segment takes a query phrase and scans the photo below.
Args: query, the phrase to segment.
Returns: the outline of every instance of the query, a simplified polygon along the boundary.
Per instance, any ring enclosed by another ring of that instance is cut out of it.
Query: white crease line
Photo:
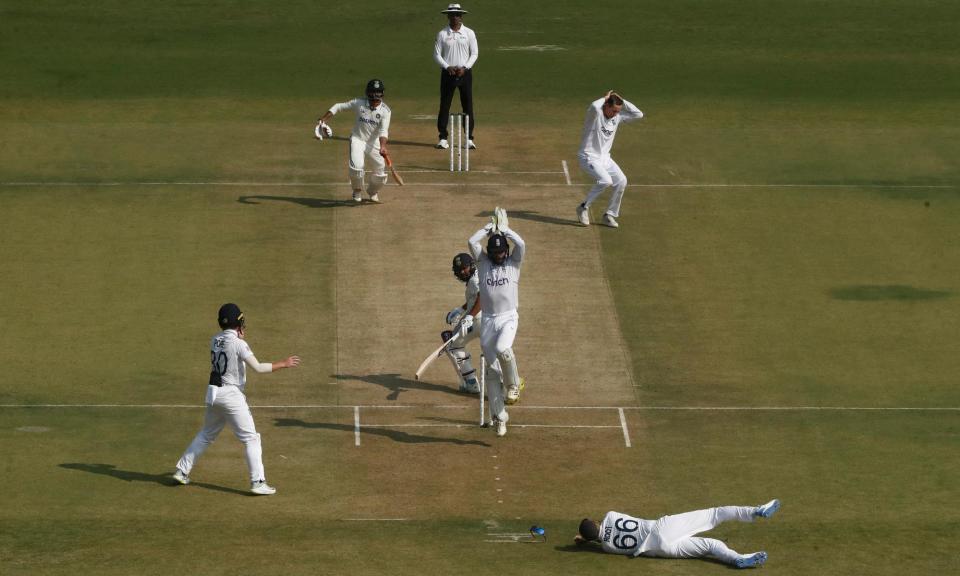
[[[631,448],[631,441],[625,417],[624,410],[619,407],[618,411],[622,429],[625,443],[627,448]]]
[[[562,164],[563,172],[565,176],[567,186],[571,186],[572,184],[566,160],[562,160]]]
[[[309,182],[241,182],[216,181],[126,182],[117,182],[0,182],[0,187],[143,187],[175,186],[245,187],[254,188],[344,186],[350,183],[343,181]],[[654,183],[652,184],[628,184],[627,188],[742,188],[767,189],[790,188],[827,189],[957,189],[959,184],[933,185],[909,185],[860,183],[842,184],[814,184],[792,183],[774,184],[764,183],[756,184],[690,183]],[[483,182],[464,183],[442,182],[423,183],[425,182],[410,183],[422,187],[482,187],[511,186],[520,188],[557,187],[565,185],[550,183]],[[509,175],[524,174],[559,174],[561,171],[528,171],[506,172],[473,170],[472,173]],[[446,172],[441,170],[425,170],[421,172],[440,174]]]
[[[389,429],[400,428],[470,428],[478,427],[478,424],[457,424],[451,423],[449,424],[368,424],[363,426],[366,428],[385,428]],[[517,428],[615,428],[621,428],[621,426],[607,425],[563,425],[541,424],[511,424],[510,427]]]
[[[360,446],[360,411],[359,413],[360,407],[358,406],[354,406],[355,441],[355,446]]]
[[[660,411],[880,411],[915,411],[919,412],[960,411],[960,407],[869,407],[847,406],[664,406],[564,406],[525,405],[511,407],[511,410],[521,411],[536,410],[611,410]],[[353,408],[376,409],[401,409],[476,410],[475,405],[348,405],[325,405],[305,404],[303,405],[250,405],[254,409],[349,409]],[[80,409],[93,408],[186,409],[198,409],[206,407],[201,404],[194,405],[172,404],[0,404],[0,408],[16,409],[21,408],[31,409],[42,408],[75,408]]]
[[[400,522],[409,521],[409,518],[346,518],[342,521],[359,522]]]

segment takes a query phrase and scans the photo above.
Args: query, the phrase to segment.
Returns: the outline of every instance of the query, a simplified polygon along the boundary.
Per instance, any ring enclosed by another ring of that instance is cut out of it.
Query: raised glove
[[[469,334],[470,330],[473,326],[474,321],[474,317],[468,313],[461,321],[459,329],[461,337],[465,337]]]
[[[452,310],[447,314],[446,319],[446,323],[452,326],[456,324],[465,310],[461,307],[457,307]]]
[[[506,210],[498,206],[495,211],[496,213],[497,227],[499,232],[503,232],[509,228],[508,218]]]

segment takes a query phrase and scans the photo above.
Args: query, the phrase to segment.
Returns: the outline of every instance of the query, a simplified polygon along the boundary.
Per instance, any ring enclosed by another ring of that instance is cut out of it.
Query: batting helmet
[[[227,303],[220,307],[218,314],[218,322],[221,329],[235,328],[239,328],[245,325],[244,317],[242,312],[236,304],[232,303]]]
[[[378,79],[372,79],[367,83],[366,90],[366,97],[374,99],[382,99],[384,91],[384,86],[382,81]]]
[[[475,272],[475,263],[473,258],[470,254],[464,253],[459,253],[454,258],[452,264],[452,269],[456,277],[466,283]],[[463,272],[464,268],[468,269],[467,273]]]

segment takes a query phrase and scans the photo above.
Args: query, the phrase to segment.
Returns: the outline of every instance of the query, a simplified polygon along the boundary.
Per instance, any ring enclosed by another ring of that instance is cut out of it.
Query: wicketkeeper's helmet
[[[509,254],[509,245],[506,237],[501,234],[494,234],[489,237],[487,245],[487,253],[489,258],[496,264],[502,264]]]
[[[236,304],[232,303],[227,303],[220,307],[218,314],[218,323],[221,329],[235,328],[239,328],[245,325],[244,317],[242,312]]]
[[[372,79],[367,83],[366,90],[366,97],[374,99],[382,99],[384,92],[384,86],[382,81],[378,79]]]
[[[465,282],[469,281],[470,277],[475,273],[475,263],[473,258],[470,254],[464,253],[459,253],[454,258],[452,264],[452,269],[455,275],[460,281]],[[463,269],[468,268],[468,271],[464,276]]]

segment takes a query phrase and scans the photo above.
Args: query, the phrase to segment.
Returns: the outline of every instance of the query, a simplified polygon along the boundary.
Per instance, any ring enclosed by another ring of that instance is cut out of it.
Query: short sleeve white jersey
[[[643,545],[655,526],[655,522],[629,516],[618,512],[610,511],[606,515],[600,525],[600,539],[602,547],[606,553],[636,556],[640,554],[646,549]]]
[[[387,138],[389,134],[389,128],[392,112],[388,105],[383,101],[375,108],[370,108],[367,98],[356,98],[350,101],[336,104],[329,109],[330,113],[335,115],[340,112],[348,110],[353,110],[357,116],[351,135],[363,141],[372,143],[381,137]]]
[[[479,274],[475,271],[466,284],[465,291],[465,309],[468,314],[472,310],[480,294]]]
[[[218,375],[223,386],[235,386],[243,390],[246,382],[246,372],[245,361],[254,355],[247,342],[239,337],[235,329],[227,329],[215,335],[211,340],[211,378],[215,378],[214,373]]]
[[[602,110],[605,99],[601,98],[591,103],[587,110],[582,133],[581,143],[578,153],[580,157],[597,158],[609,155],[619,126],[621,122],[629,122],[642,118],[643,114],[636,106],[625,100],[619,114],[609,118],[605,117]]]

